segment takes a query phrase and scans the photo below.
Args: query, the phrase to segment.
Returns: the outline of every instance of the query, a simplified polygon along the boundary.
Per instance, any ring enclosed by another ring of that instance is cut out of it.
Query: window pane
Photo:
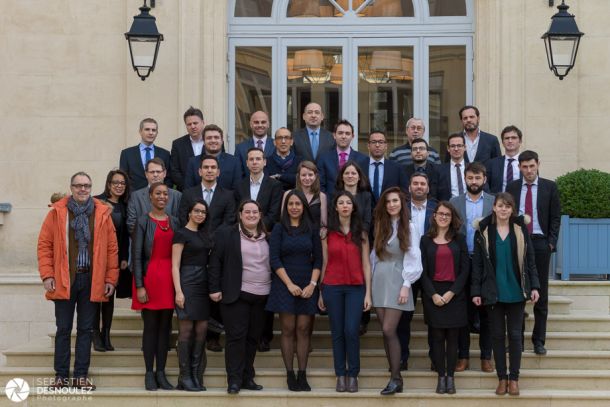
[[[273,0],[237,0],[235,7],[235,17],[270,17],[271,15]]]
[[[441,157],[445,157],[447,139],[449,134],[461,130],[461,123],[458,117],[459,109],[466,104],[466,46],[429,46],[429,52],[430,57],[429,64],[429,126],[428,130],[430,145],[440,152]]]
[[[291,131],[306,127],[302,117],[305,106],[311,102],[316,102],[321,106],[325,119],[320,126],[332,132],[332,125],[342,118],[341,98],[342,84],[342,51],[340,47],[331,48],[327,47],[305,48],[289,47],[287,65],[288,78],[287,83],[287,126]]]
[[[336,6],[328,0],[292,0],[288,6],[287,17],[342,17],[347,13],[354,12],[359,17],[410,17],[414,16],[412,0],[352,0],[351,9],[349,0],[335,0]]]
[[[430,16],[467,16],[465,0],[428,0],[429,4]]]
[[[235,144],[238,144],[250,135],[249,123],[249,119],[252,113],[259,110],[267,112],[269,116],[269,120],[272,124],[271,110],[272,106],[271,81],[271,76],[272,68],[271,61],[272,49],[269,47],[236,47],[235,56]]]
[[[287,10],[287,17],[333,17],[335,9],[333,5],[327,0],[314,1],[310,0],[291,0]]]
[[[358,54],[358,71],[359,75],[358,92],[358,142],[359,150],[367,154],[368,134],[373,130],[380,130],[385,132],[388,143],[388,152],[405,142],[405,123],[413,114],[413,47],[360,47]]]

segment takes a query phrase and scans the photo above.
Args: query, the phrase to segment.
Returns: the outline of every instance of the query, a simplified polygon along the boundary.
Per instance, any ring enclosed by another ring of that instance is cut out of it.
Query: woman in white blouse
[[[421,255],[419,247],[420,237],[415,226],[409,220],[408,204],[405,194],[397,187],[392,187],[383,192],[374,211],[374,247],[371,253],[371,262],[373,271],[372,286],[372,300],[382,327],[384,340],[384,345],[391,372],[391,379],[385,388],[381,392],[382,396],[403,392],[403,383],[400,371],[400,364],[401,348],[397,333],[397,327],[403,311],[414,311],[414,304],[411,288],[411,284],[419,279],[422,272]]]

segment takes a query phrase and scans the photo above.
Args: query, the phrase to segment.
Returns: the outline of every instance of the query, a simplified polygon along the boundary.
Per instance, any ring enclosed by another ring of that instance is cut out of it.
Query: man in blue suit
[[[323,153],[318,156],[317,163],[320,179],[321,189],[331,199],[334,189],[339,169],[343,167],[348,160],[353,160],[365,174],[368,174],[367,168],[369,160],[367,156],[352,149],[351,144],[354,138],[354,127],[348,120],[342,120],[334,126],[333,137],[336,144],[336,149]]]
[[[463,133],[465,137],[466,149],[466,153],[465,157],[468,163],[477,161],[484,164],[490,159],[501,156],[501,151],[497,136],[481,131],[479,127],[480,115],[479,109],[474,106],[468,105],[461,108],[459,112],[459,116],[463,126]]]
[[[518,162],[520,149],[523,135],[520,129],[513,125],[509,125],[502,130],[501,137],[502,142],[505,151],[505,155],[491,159],[486,163],[487,173],[487,181],[490,193],[506,192],[506,185],[517,179],[520,179],[520,172]]]
[[[371,202],[373,210],[376,205],[379,198],[383,191],[391,187],[400,187],[403,191],[407,191],[407,184],[406,177],[404,177],[399,164],[393,161],[384,159],[387,151],[387,143],[385,134],[381,131],[373,131],[369,136],[368,145],[369,153],[368,172],[363,170],[368,174],[371,186],[372,198]]]
[[[241,164],[242,172],[246,177],[250,174],[247,166],[247,153],[250,148],[257,148],[263,151],[265,158],[270,156],[275,151],[275,147],[272,138],[267,136],[270,124],[267,113],[262,111],[256,111],[251,115],[249,124],[252,132],[252,137],[250,137],[244,141],[236,145],[235,150],[235,155],[239,160]]]
[[[146,187],[148,183],[145,173],[145,167],[147,162],[152,158],[159,157],[164,163],[169,175],[170,163],[170,152],[153,144],[156,139],[158,134],[158,125],[155,119],[149,118],[145,118],[140,122],[139,131],[141,141],[138,145],[121,150],[119,168],[123,170],[128,174],[131,184],[131,190],[134,191]],[[168,174],[163,181],[169,186],[172,184]]]
[[[221,128],[213,123],[205,127],[203,131],[204,147],[204,152],[203,156],[207,155],[216,157],[220,171],[220,175],[218,179],[218,185],[227,190],[234,190],[243,177],[241,166],[238,159],[230,154],[223,152],[223,132]],[[187,165],[186,176],[184,183],[185,190],[201,184],[201,178],[199,171],[201,164],[202,155],[198,155],[190,158]]]

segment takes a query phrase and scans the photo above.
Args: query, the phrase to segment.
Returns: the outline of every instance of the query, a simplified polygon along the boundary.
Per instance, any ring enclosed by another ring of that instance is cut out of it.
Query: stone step
[[[591,351],[549,350],[547,355],[542,357],[535,354],[530,350],[523,353],[521,365],[523,369],[587,369],[600,370],[607,369],[610,364],[610,351]],[[31,367],[52,366],[54,353],[47,340],[44,345],[32,346],[30,344],[4,352],[7,367]],[[142,352],[134,349],[117,349],[111,352],[92,352],[91,366],[100,367],[138,367],[143,365],[143,359]],[[361,352],[361,364],[367,368],[378,369],[386,369],[388,365],[385,353],[382,349],[368,349]],[[316,369],[329,369],[333,367],[332,353],[331,349],[315,349],[309,356],[308,367]],[[255,364],[256,368],[283,368],[283,362],[279,348],[271,351],[257,354]],[[430,362],[427,350],[416,349],[411,351],[409,361],[409,370],[429,370]],[[207,351],[208,366],[212,368],[225,368],[224,352],[213,352]],[[479,370],[479,351],[474,349],[471,353],[472,370]],[[177,367],[177,357],[173,351],[169,354],[167,363],[169,367]],[[295,359],[294,366],[298,366]]]
[[[610,389],[610,370],[556,370],[522,369],[520,376],[520,388],[546,390],[553,389],[606,390]],[[144,368],[100,368],[92,367],[89,372],[90,377],[98,387],[107,388],[124,387],[143,388]],[[34,367],[30,368],[8,367],[0,367],[0,383],[7,383],[11,378],[20,377],[31,383],[44,383],[44,378],[51,378],[54,374],[52,367]],[[495,373],[482,373],[478,371],[467,371],[456,374],[456,388],[461,389],[495,389],[497,378]],[[435,389],[437,377],[435,372],[425,371],[409,371],[402,374],[407,389]],[[389,380],[387,369],[362,369],[359,376],[359,384],[362,389],[381,390]],[[273,388],[285,388],[287,383],[284,368],[276,369],[257,369],[256,382],[266,387]],[[332,369],[308,369],[308,380],[313,389],[334,389],[336,380]],[[205,384],[211,388],[226,388],[226,374],[223,368],[211,368],[206,370],[204,377]],[[166,372],[171,383],[176,384],[178,372],[177,368],[167,368]]]
[[[522,389],[519,397],[505,396],[500,398],[494,394],[495,384],[492,388],[471,390],[459,388],[456,395],[437,395],[432,390],[407,388],[404,393],[388,397],[379,396],[379,389],[361,389],[357,394],[337,393],[332,389],[316,389],[311,392],[290,392],[282,388],[266,388],[259,392],[244,390],[234,396],[226,395],[226,388],[208,388],[207,392],[163,391],[149,392],[139,388],[116,387],[112,388],[99,388],[90,394],[82,395],[61,396],[45,395],[35,387],[27,400],[27,405],[34,407],[65,406],[67,402],[80,402],[88,407],[97,407],[118,406],[127,404],[131,407],[143,407],[177,405],[188,407],[212,406],[219,407],[249,406],[282,407],[303,407],[322,406],[345,407],[367,407],[381,403],[387,407],[403,407],[407,405],[433,407],[487,407],[492,404],[496,407],[532,406],[559,407],[598,407],[610,405],[610,391],[559,390],[549,389]],[[15,405],[3,397],[0,405]]]
[[[568,350],[575,349],[582,349],[610,351],[610,332],[547,332],[546,349]],[[142,332],[137,330],[114,330],[112,339],[114,347],[137,349],[141,348],[141,340]],[[382,332],[374,331],[363,335],[360,339],[360,345],[362,349],[383,349]],[[314,331],[312,338],[312,346],[316,349],[332,349],[330,331]],[[421,331],[411,332],[411,349],[427,349],[427,332]],[[525,350],[531,350],[531,332],[525,332]],[[478,335],[471,334],[471,349],[475,349],[478,345]],[[278,341],[276,340],[271,343],[272,348],[279,348]],[[173,331],[174,337],[170,343],[174,343],[178,331]],[[54,342],[55,332],[48,334]],[[76,332],[72,332],[72,341],[75,341]],[[274,331],[275,337],[279,337],[280,331]],[[220,339],[224,339],[224,334]]]

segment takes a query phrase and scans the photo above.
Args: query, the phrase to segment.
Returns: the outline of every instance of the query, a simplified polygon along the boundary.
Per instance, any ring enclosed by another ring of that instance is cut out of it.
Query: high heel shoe
[[[297,383],[297,379],[295,374],[293,370],[289,370],[288,372],[287,370],[287,385],[289,390],[292,391],[299,391],[301,390]]]
[[[396,393],[402,393],[403,389],[403,382],[401,378],[392,378],[388,383],[384,389],[379,393],[382,395],[392,395]]]
[[[301,391],[311,391],[311,388],[307,380],[306,371],[304,370],[299,370],[297,374],[297,384],[299,387]]]
[[[436,391],[437,394],[444,394],[447,392],[446,377],[444,376],[438,376]]]

